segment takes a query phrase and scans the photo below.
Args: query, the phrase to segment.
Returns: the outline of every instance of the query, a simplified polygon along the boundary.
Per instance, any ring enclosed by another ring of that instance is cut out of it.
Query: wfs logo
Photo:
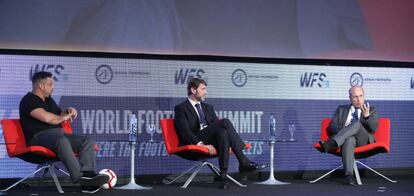
[[[58,81],[61,79],[67,81],[68,78],[67,74],[65,74],[61,73],[65,70],[64,66],[60,65],[47,64],[39,65],[41,64],[36,64],[36,65],[31,67],[29,78],[29,80],[31,80],[34,74],[37,72],[43,71],[50,72],[54,75],[53,76],[54,81]]]
[[[300,86],[303,87],[311,87],[328,88],[329,86],[329,80],[327,80],[327,75],[324,73],[320,73],[306,72],[302,74],[300,80]]]
[[[187,69],[182,68],[178,70],[177,70],[175,74],[175,84],[187,84],[190,79],[193,78],[201,78],[205,80],[207,79],[204,77],[205,71],[202,69],[193,69],[195,68]]]

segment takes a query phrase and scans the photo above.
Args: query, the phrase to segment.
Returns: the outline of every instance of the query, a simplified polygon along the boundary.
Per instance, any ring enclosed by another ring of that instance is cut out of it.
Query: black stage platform
[[[268,195],[287,195],[291,196],[302,195],[332,195],[337,196],[362,195],[366,196],[375,195],[414,195],[414,174],[411,169],[401,172],[386,172],[389,177],[399,182],[393,184],[374,174],[365,175],[362,179],[363,185],[357,186],[349,186],[343,184],[344,178],[340,177],[328,177],[313,185],[307,182],[318,177],[319,173],[307,175],[299,179],[293,175],[285,174],[279,175],[278,180],[292,183],[287,185],[258,185],[253,183],[266,179],[267,175],[265,174],[254,177],[249,176],[248,180],[240,181],[248,185],[245,189],[232,184],[230,189],[226,190],[217,189],[213,180],[213,176],[205,174],[197,177],[186,190],[181,188],[182,182],[169,185],[162,184],[164,177],[154,176],[151,181],[151,176],[141,177],[137,176],[137,183],[144,186],[150,186],[153,190],[102,190],[95,194],[99,195],[118,196],[136,195],[179,196],[195,196],[210,195],[208,196],[231,195],[233,196],[242,195],[263,196]],[[43,195],[88,195],[81,193],[79,186],[70,185],[71,183],[63,181],[64,194],[59,194],[54,186],[50,181],[40,185],[36,185],[35,181],[31,180],[13,189],[6,193],[8,195],[28,195],[32,196]],[[2,188],[9,182],[1,181]],[[123,183],[116,186],[118,186],[126,183],[126,179],[122,179]]]

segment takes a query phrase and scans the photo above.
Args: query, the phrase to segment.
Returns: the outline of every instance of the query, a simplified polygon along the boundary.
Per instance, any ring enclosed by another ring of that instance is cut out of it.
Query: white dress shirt
[[[347,119],[345,123],[345,127],[346,126],[350,125],[353,118],[352,114],[355,112],[356,108],[353,106],[351,106],[350,109]],[[362,110],[360,108],[358,111],[358,117],[360,120]]]

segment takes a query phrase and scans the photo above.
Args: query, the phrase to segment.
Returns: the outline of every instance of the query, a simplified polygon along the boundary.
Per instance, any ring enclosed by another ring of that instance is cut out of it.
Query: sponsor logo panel
[[[190,80],[193,78],[199,78],[205,80],[208,84],[208,79],[206,76],[206,72],[204,69],[198,68],[179,68],[181,69],[177,69],[175,73],[174,83],[178,85],[179,84],[187,84],[189,80]]]
[[[249,82],[268,81],[275,81],[279,80],[279,75],[277,74],[270,73],[266,73],[255,71],[256,72],[250,71],[248,72],[243,69],[239,68],[238,68],[233,71],[231,76],[231,80],[234,86],[239,87],[243,87],[247,85],[249,80]]]
[[[349,82],[350,86],[358,86],[362,87],[363,85],[376,84],[390,84],[392,80],[390,77],[386,77],[372,76],[371,75],[365,76],[358,72],[353,72],[355,73],[352,73],[349,79]]]
[[[300,87],[307,88],[329,88],[330,82],[327,77],[327,74],[323,72],[303,72],[300,78]]]
[[[107,84],[111,82],[113,77],[113,72],[111,67],[107,65],[104,64],[97,67],[95,73],[95,77],[98,82],[102,84]]]
[[[29,73],[29,78],[30,82],[33,76],[36,72],[44,71],[49,72],[53,74],[53,78],[55,82],[64,81],[68,81],[68,75],[65,70],[65,66],[64,66],[60,64],[37,64],[33,66],[32,66]]]
[[[148,77],[152,74],[148,71],[144,71],[126,70],[119,68],[112,68],[114,67],[106,64],[102,64],[97,67],[95,71],[95,77],[98,82],[102,84],[107,84],[111,83],[114,79],[123,79],[128,78],[126,79],[135,78],[141,78]]]
[[[247,73],[242,69],[237,69],[233,71],[232,76],[232,83],[237,87],[243,87],[247,82],[248,76],[247,78]]]

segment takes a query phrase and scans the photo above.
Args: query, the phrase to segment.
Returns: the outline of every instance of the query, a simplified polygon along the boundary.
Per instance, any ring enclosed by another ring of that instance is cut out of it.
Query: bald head
[[[349,89],[349,96],[351,103],[354,107],[359,108],[363,105],[365,100],[364,99],[364,91],[362,87],[356,86],[354,86]]]
[[[349,91],[349,96],[351,96],[355,94],[355,92],[362,91],[362,94],[364,94],[364,91],[362,87],[358,86],[354,86],[350,88]]]

